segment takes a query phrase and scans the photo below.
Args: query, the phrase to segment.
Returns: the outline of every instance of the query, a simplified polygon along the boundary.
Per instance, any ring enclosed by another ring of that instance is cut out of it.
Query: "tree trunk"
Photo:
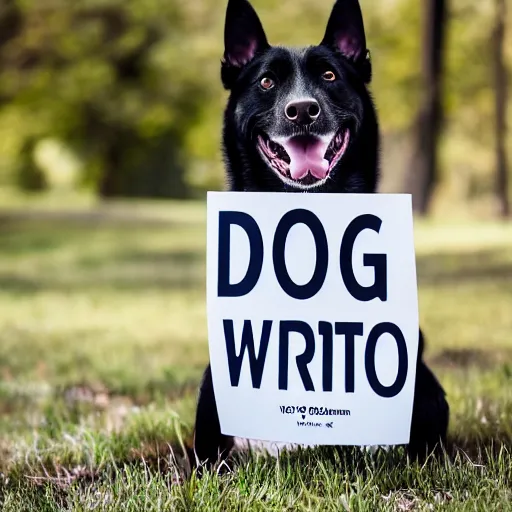
[[[125,149],[119,141],[112,137],[109,144],[106,147],[103,162],[103,172],[99,184],[99,189],[98,191],[101,198],[106,199],[122,195],[123,171],[122,160],[123,150]]]
[[[494,47],[494,69],[495,91],[495,130],[496,152],[496,191],[499,207],[499,212],[502,217],[509,217],[510,211],[506,147],[505,149],[507,129],[506,125],[507,113],[507,78],[504,57],[505,25],[506,13],[506,4],[505,0],[495,0],[495,24],[493,37]]]
[[[423,0],[423,44],[422,67],[422,100],[415,124],[415,147],[412,160],[406,176],[406,188],[413,196],[413,205],[414,211],[422,215],[427,213],[438,176],[438,141],[443,119],[442,102],[442,84],[443,56],[447,8],[447,0]]]

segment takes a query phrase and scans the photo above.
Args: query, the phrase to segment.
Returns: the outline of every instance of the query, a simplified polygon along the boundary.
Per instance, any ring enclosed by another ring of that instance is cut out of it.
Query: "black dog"
[[[376,114],[367,86],[371,79],[371,65],[367,49],[361,11],[357,0],[337,0],[328,22],[325,35],[320,45],[301,49],[270,47],[257,15],[247,0],[229,0],[226,17],[225,36],[225,52],[221,70],[223,85],[231,92],[224,118],[224,153],[230,187],[234,191],[261,191],[375,193],[378,177],[379,136]],[[421,332],[409,453],[413,457],[422,457],[446,441],[449,412],[443,389],[423,361],[423,338]],[[202,380],[197,408],[194,443],[195,454],[201,463],[212,463],[228,455],[234,444],[234,439],[221,433],[213,389],[210,367],[208,367]]]

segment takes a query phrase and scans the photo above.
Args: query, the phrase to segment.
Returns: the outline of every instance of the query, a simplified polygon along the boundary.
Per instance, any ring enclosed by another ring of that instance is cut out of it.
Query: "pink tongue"
[[[290,164],[289,169],[292,179],[297,180],[306,176],[309,170],[313,176],[319,179],[323,179],[327,176],[329,167],[329,162],[324,158],[329,142],[318,138],[299,136],[280,141],[279,142],[284,147],[290,158]]]

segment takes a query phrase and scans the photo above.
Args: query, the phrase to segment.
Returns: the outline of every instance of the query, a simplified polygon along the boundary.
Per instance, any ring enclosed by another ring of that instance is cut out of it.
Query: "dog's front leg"
[[[196,417],[194,433],[194,448],[197,459],[201,465],[210,466],[218,461],[226,458],[233,446],[233,437],[226,436],[221,433],[220,425],[213,387],[212,377],[210,365],[208,365],[204,373],[200,387],[196,413]]]
[[[449,419],[449,408],[444,391],[439,382],[423,360],[423,353],[424,343],[423,336],[420,330],[420,341],[418,353],[415,392],[412,419],[410,442],[408,446],[408,453],[412,459],[423,459],[429,454],[439,450],[445,445]]]

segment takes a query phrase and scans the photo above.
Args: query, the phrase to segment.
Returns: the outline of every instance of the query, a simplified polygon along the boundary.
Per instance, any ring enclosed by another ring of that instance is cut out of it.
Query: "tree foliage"
[[[187,132],[197,120],[200,106],[208,98],[208,87],[186,63],[188,55],[181,52],[188,33],[187,12],[179,3],[160,0],[145,0],[129,3],[116,0],[54,0],[50,1],[26,0],[12,3],[2,17],[15,17],[15,27],[3,41],[0,57],[1,68],[0,93],[3,107],[0,113],[0,132],[5,136],[2,151],[9,164],[27,149],[27,141],[36,141],[48,137],[55,138],[72,147],[84,163],[83,180],[94,183],[103,195],[183,195],[185,186],[182,181],[184,161],[182,149]]]

